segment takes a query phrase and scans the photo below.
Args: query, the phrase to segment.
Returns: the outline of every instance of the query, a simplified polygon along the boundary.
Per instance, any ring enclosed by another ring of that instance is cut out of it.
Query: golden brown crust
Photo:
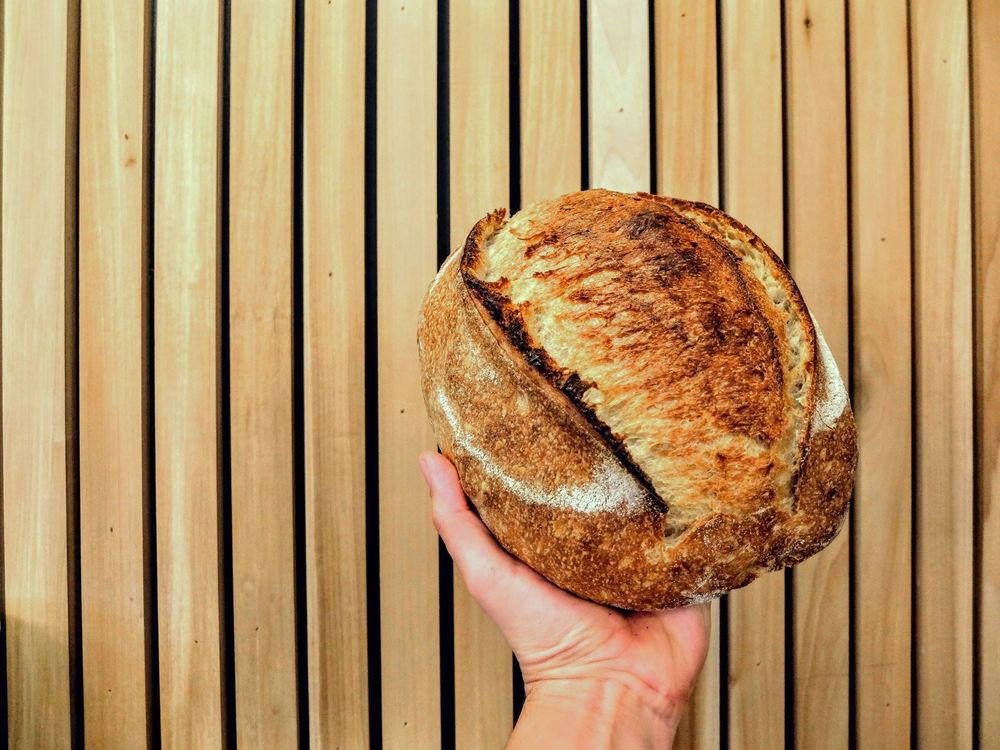
[[[830,363],[818,353],[814,329],[796,288],[793,293],[807,323],[810,377],[805,431],[796,451],[793,503],[776,491],[775,479],[764,473],[749,477],[753,461],[735,455],[731,470],[741,489],[738,497],[679,525],[618,440],[582,405],[580,383],[530,336],[523,314],[498,285],[468,271],[481,260],[492,237],[505,226],[504,212],[498,210],[477,223],[464,246],[451,255],[426,297],[418,333],[425,400],[442,452],[456,464],[466,493],[502,545],[556,584],[586,598],[624,608],[650,610],[704,600],[749,583],[763,571],[799,562],[828,544],[841,525],[850,495],[856,452],[854,425],[849,406],[836,414],[839,378],[826,378]],[[781,393],[780,340],[767,325],[773,314],[721,240],[705,232],[662,199],[625,195],[607,217],[596,216],[585,207],[614,205],[619,194],[587,190],[552,202],[557,213],[525,247],[535,257],[573,244],[566,238],[586,233],[588,248],[615,247],[618,253],[641,247],[634,272],[659,259],[665,264],[664,277],[679,298],[677,306],[655,318],[659,338],[651,341],[668,356],[680,341],[662,332],[683,314],[685,301],[708,299],[713,282],[733,301],[713,325],[724,328],[742,308],[769,353],[742,357],[754,367],[772,362],[763,381],[740,370],[759,400]],[[764,403],[737,420],[714,400],[705,398],[690,414],[778,446],[788,422],[783,404]],[[701,340],[713,326],[689,330],[702,369],[725,363],[725,347],[709,352]],[[685,260],[670,261],[664,248],[680,242],[697,245]],[[585,300],[591,306],[617,304],[598,295]],[[569,282],[563,289],[566,296],[584,289]]]

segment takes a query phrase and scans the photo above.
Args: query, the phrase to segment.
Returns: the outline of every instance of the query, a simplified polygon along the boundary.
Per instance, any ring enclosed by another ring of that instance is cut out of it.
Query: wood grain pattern
[[[582,122],[580,53],[580,20],[575,8],[567,10],[567,4],[556,0],[523,0],[520,5],[521,143],[521,175],[522,205],[581,189],[582,182],[581,126]]]
[[[147,224],[144,165],[147,152],[145,86],[147,63],[147,14],[142,5],[121,0],[99,0],[85,5],[81,20],[79,266],[80,340],[80,520],[85,742],[92,747],[133,748],[145,745],[147,729],[147,679],[145,588],[145,519],[149,482],[148,470],[146,369],[148,364],[144,340],[146,324]]]
[[[916,305],[915,321],[917,404],[917,610],[916,614],[918,742],[925,747],[972,747],[972,552],[973,512],[971,191],[967,5],[931,0],[914,0],[910,3],[913,152],[913,210]]]
[[[718,109],[716,16],[714,3],[692,2],[688,0],[656,0],[654,7],[654,51],[657,163],[657,193],[719,205]],[[720,601],[711,602],[711,633],[706,661],[674,739],[676,750],[714,750],[720,746]]]
[[[719,199],[718,116],[716,14],[714,4],[687,0],[656,0],[654,7],[655,44],[654,49],[655,90],[658,193],[717,205]]]
[[[849,317],[845,17],[843,4],[791,0],[785,5],[786,93],[788,204],[788,255],[791,271],[833,354],[845,383],[849,385]],[[849,745],[850,532],[848,524],[824,551],[793,569],[794,599],[794,623],[795,739],[798,747],[840,749]]]
[[[783,255],[781,49],[780,6],[777,2],[725,0],[721,7],[722,19],[725,203],[723,209],[755,230],[779,255]],[[785,660],[784,621],[784,573],[766,575],[747,588],[730,594],[729,708],[730,718],[730,748],[780,748],[784,746],[784,682]],[[744,43],[751,37],[755,44]]]
[[[475,222],[495,207],[509,206],[509,16],[506,4],[482,3],[477,0],[455,0],[449,4],[449,37],[450,233],[449,248],[458,248]],[[454,664],[455,746],[462,748],[503,747],[510,733],[512,722],[512,654],[497,628],[467,592],[458,570],[454,566]]]
[[[234,0],[231,11],[229,271],[230,371],[232,500],[233,610],[237,739],[241,747],[290,748],[298,744],[295,623],[293,452],[292,440],[292,158],[293,8],[289,5],[250,0]]]
[[[379,605],[366,598],[365,475],[365,305],[364,231],[365,17],[363,3],[329,3],[324,0],[308,0],[305,9],[303,164],[303,263],[306,544],[310,747],[369,747],[366,607]]]
[[[1000,57],[996,53],[996,40],[1000,38],[1000,4],[986,0],[974,0],[971,7],[972,59],[974,221],[976,325],[975,337],[976,365],[976,440],[979,447],[978,483],[981,569],[978,585],[979,619],[976,625],[980,640],[978,649],[980,682],[979,743],[984,748],[1000,736],[1000,711],[994,710],[1000,703],[1000,630],[995,626],[1000,620],[1000,163],[995,156],[1000,143],[1000,101],[995,94],[996,83],[1000,78]]]
[[[906,1],[868,0],[849,4],[849,30],[853,291],[854,408],[860,447],[854,506],[856,676],[857,738],[859,749],[904,748],[910,747],[911,529],[912,466],[911,457],[911,267],[909,122]]]
[[[3,24],[2,269],[2,320],[0,366],[3,430],[3,530],[8,742],[12,748],[69,747],[71,739],[67,546],[69,442],[67,416],[67,317],[65,288],[74,230],[68,219],[73,198],[69,169],[75,154],[69,152],[70,67],[74,67],[68,44],[70,6],[66,0],[48,0],[35,3],[5,3]]]
[[[161,734],[164,748],[219,747],[223,741],[219,568],[219,391],[218,368],[219,303],[218,292],[219,235],[218,168],[220,48],[220,4],[195,0],[158,3],[156,37],[154,281],[155,468]]]
[[[651,190],[649,44],[649,15],[647,6],[640,3],[622,3],[611,0],[588,0],[588,40],[589,122],[590,186],[629,192]]]
[[[426,490],[415,461],[419,452],[436,444],[426,416],[420,387],[415,328],[424,292],[436,272],[436,9],[432,2],[380,6],[377,19],[377,235],[379,451],[379,493],[382,690],[383,735],[385,747],[437,747],[440,742],[439,618],[438,613],[438,540],[431,522]]]

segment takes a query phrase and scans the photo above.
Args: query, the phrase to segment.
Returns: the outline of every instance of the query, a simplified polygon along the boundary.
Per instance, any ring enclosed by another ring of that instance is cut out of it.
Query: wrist
[[[559,746],[589,748],[662,748],[670,746],[683,708],[682,702],[660,694],[638,680],[615,678],[560,679],[542,680],[526,686],[525,704],[507,748],[550,746]]]

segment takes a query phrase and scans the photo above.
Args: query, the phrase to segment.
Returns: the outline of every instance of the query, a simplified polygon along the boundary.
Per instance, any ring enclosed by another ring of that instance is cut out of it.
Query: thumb
[[[457,566],[471,595],[492,616],[499,602],[514,584],[515,574],[520,564],[502,550],[482,522],[470,508],[452,463],[438,453],[428,451],[421,454],[418,462],[432,495],[432,517],[435,526]]]

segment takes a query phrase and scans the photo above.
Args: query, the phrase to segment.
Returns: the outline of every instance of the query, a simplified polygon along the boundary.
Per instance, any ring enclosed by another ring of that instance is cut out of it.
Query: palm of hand
[[[558,588],[521,563],[514,560],[513,583],[519,599],[515,617],[503,617],[497,622],[518,658],[528,692],[534,685],[548,680],[607,679],[639,682],[659,695],[676,702],[687,697],[703,664],[707,648],[708,605],[649,613],[624,612],[580,599]]]
[[[480,520],[469,509],[453,466],[439,454],[423,454],[421,464],[434,496],[433,518],[471,593],[495,623],[510,644],[522,668],[527,693],[546,681],[613,680],[648,690],[675,703],[686,699],[705,659],[708,642],[708,605],[649,613],[625,612],[581,599],[557,587],[501,549]]]

